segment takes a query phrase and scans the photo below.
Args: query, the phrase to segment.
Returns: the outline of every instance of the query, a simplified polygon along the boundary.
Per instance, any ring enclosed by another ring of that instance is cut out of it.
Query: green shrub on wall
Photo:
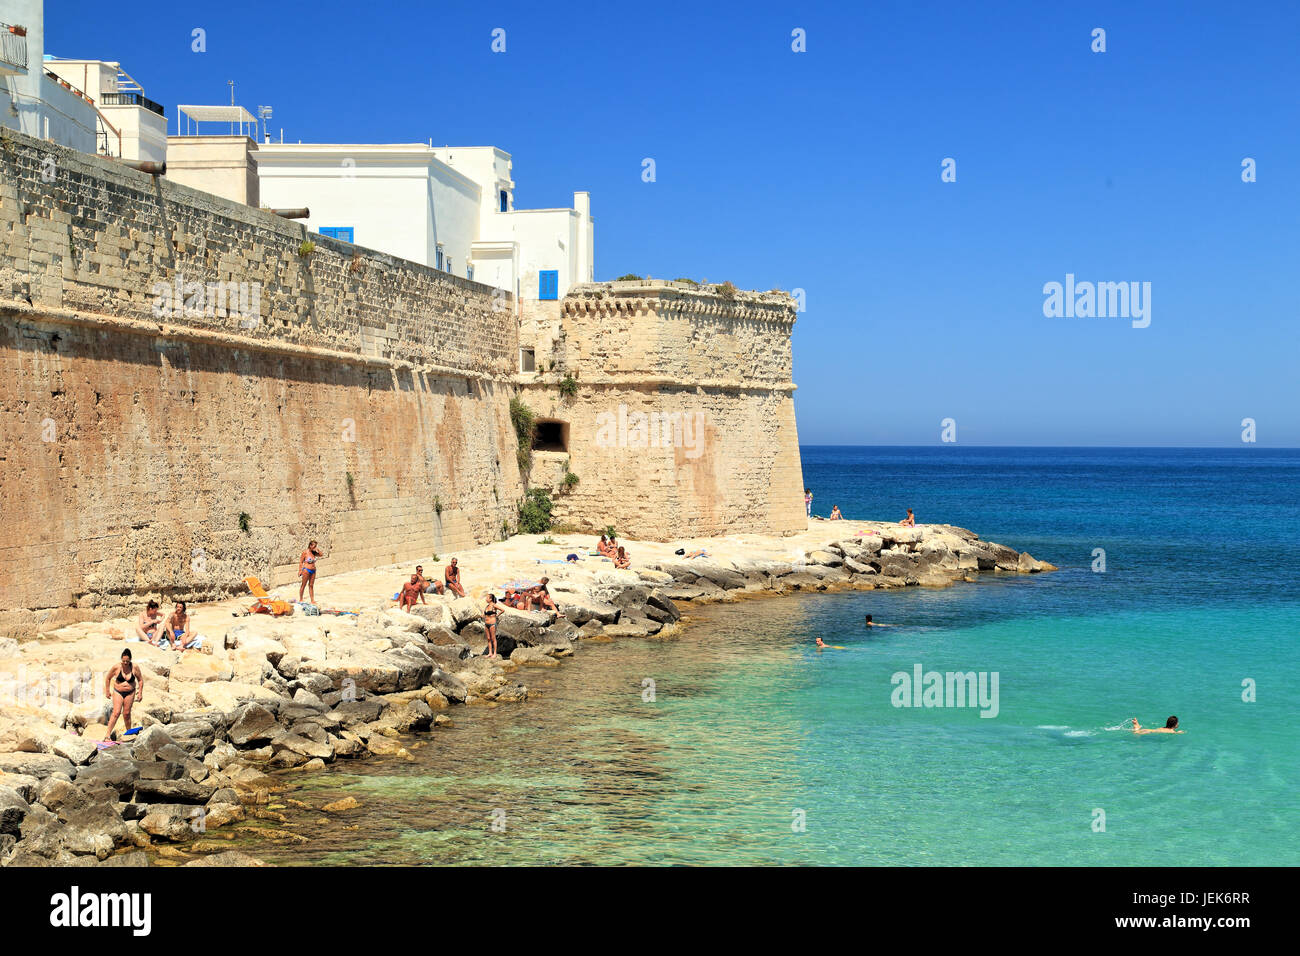
[[[520,505],[518,527],[519,531],[523,533],[541,534],[550,530],[553,503],[548,492],[542,488],[533,488],[528,491]]]
[[[531,470],[532,456],[532,444],[536,429],[535,413],[521,400],[516,396],[510,400],[510,416],[518,441],[517,458],[520,474],[525,475]]]

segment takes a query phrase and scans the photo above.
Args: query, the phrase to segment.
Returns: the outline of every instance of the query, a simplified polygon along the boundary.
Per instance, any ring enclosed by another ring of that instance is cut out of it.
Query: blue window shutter
[[[337,239],[351,243],[354,243],[354,227],[320,227],[319,232],[322,236]]]
[[[539,272],[539,300],[556,300],[558,297],[558,270],[544,270]]]

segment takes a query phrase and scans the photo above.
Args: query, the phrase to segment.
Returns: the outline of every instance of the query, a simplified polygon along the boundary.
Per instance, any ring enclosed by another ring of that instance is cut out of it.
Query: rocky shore
[[[459,599],[431,595],[410,614],[393,608],[388,597],[409,568],[388,568],[321,579],[317,597],[354,601],[356,614],[282,617],[242,616],[245,600],[190,609],[215,653],[175,652],[124,640],[133,628],[126,620],[76,624],[24,642],[0,638],[0,865],[259,865],[257,858],[229,847],[238,834],[285,845],[309,841],[275,807],[318,810],[325,817],[356,809],[351,797],[315,808],[276,793],[293,782],[284,775],[322,770],[327,763],[372,755],[409,760],[418,736],[451,726],[459,707],[508,705],[529,699],[528,669],[560,666],[585,641],[667,637],[680,633],[684,605],[763,594],[850,588],[943,587],[987,573],[1035,574],[1055,567],[955,526],[814,521],[807,532],[784,538],[737,536],[670,545],[625,541],[635,566],[625,571],[586,554],[590,536],[522,536],[457,555],[471,594]],[[109,711],[103,678],[126,646],[145,676],[144,696],[132,715],[143,731],[100,750]],[[497,660],[484,657],[483,595],[514,579],[546,576],[561,613],[501,609]],[[584,556],[577,564],[562,560],[571,551]]]

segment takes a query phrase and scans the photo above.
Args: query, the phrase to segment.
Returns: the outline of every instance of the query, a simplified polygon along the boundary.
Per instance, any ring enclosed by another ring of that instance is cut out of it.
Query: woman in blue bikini
[[[323,556],[322,552],[318,549],[316,540],[312,540],[301,554],[299,567],[300,587],[299,602],[302,602],[304,590],[308,591],[310,603],[315,604],[314,591],[314,579],[316,571],[316,559]]]

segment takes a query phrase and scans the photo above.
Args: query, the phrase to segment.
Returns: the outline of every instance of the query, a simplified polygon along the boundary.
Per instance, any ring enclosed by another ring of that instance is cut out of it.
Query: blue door
[[[544,270],[539,272],[539,300],[554,300],[558,299],[558,270]]]
[[[341,240],[350,243],[354,243],[354,227],[321,227],[318,232],[323,236]]]

